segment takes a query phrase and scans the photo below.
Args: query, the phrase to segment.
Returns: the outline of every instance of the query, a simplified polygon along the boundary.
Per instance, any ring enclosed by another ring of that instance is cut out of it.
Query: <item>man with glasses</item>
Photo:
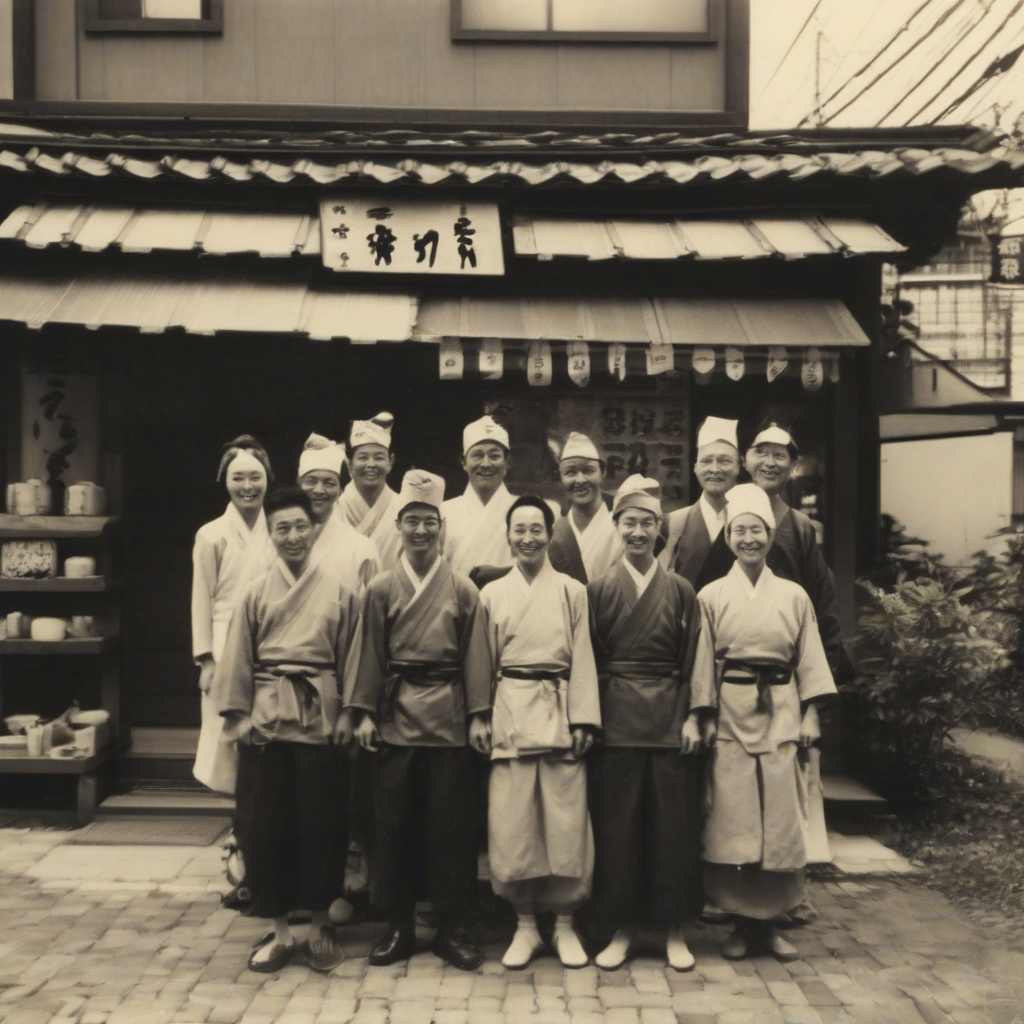
[[[364,602],[363,653],[354,690],[348,704],[360,718],[355,732],[361,747],[376,754],[373,900],[388,917],[388,931],[369,953],[370,965],[385,966],[410,957],[415,950],[414,912],[421,877],[441,921],[432,948],[435,954],[459,969],[476,970],[483,956],[461,926],[477,897],[478,796],[473,751],[488,752],[492,678],[484,615],[477,590],[469,580],[453,572],[440,552],[444,479],[415,469],[405,475],[398,503],[397,529],[403,550],[395,567],[371,580]]]

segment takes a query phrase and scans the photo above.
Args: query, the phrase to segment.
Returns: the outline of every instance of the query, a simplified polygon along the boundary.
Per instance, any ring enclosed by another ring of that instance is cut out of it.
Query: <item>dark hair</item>
[[[542,511],[548,537],[552,537],[555,520],[554,513],[548,503],[536,495],[526,494],[517,498],[511,506],[506,516],[506,528],[510,528],[512,515],[517,509],[525,507],[534,507]]]
[[[219,483],[223,478],[228,466],[243,451],[247,452],[257,459],[264,467],[269,481],[273,481],[274,477],[268,453],[262,444],[253,435],[243,434],[224,445],[216,479]]]
[[[288,508],[299,508],[303,510],[312,522],[313,518],[312,503],[305,491],[297,487],[283,487],[275,490],[268,495],[263,504],[264,513],[268,521],[273,513]]]

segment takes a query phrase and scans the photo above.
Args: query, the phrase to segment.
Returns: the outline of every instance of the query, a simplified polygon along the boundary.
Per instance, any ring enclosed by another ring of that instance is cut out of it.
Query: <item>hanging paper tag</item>
[[[536,341],[529,345],[527,360],[527,376],[529,384],[535,386],[547,386],[551,384],[552,376],[552,359],[550,343],[543,341]]]
[[[627,348],[625,344],[617,343],[608,346],[607,358],[608,370],[609,374],[620,381],[624,381],[626,377],[626,358]]]
[[[571,380],[579,387],[586,387],[590,380],[591,364],[588,344],[584,341],[575,341],[569,343],[567,347],[568,367],[568,373]]]
[[[809,347],[806,351],[801,371],[801,381],[805,390],[813,392],[821,388],[824,378],[824,371],[822,363],[820,350],[816,347]]]
[[[835,352],[827,354],[826,362],[826,370],[829,381],[834,384],[839,382],[840,378],[840,353]]]
[[[674,356],[672,344],[651,344],[647,350],[646,358],[648,375],[653,375],[671,371],[674,367]]]
[[[788,354],[785,347],[770,347],[768,350],[767,369],[766,374],[769,382],[773,382],[784,373],[788,365]]]
[[[502,378],[503,372],[503,348],[501,339],[489,338],[482,340],[479,356],[479,371],[481,379],[488,380],[498,380]]]
[[[725,370],[728,378],[734,381],[738,381],[744,376],[745,370],[745,357],[741,348],[733,346],[729,346],[725,348]]]
[[[692,368],[695,374],[699,376],[705,376],[710,374],[714,371],[716,360],[714,349],[707,347],[698,347],[694,349],[692,359]]]
[[[462,380],[464,368],[464,354],[460,340],[455,338],[443,338],[439,347],[439,375],[441,380]]]

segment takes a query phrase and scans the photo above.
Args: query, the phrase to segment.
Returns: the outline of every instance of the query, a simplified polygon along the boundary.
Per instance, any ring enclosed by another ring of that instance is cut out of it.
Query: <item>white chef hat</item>
[[[368,420],[357,420],[353,422],[350,434],[349,443],[351,449],[366,444],[376,444],[390,450],[391,444],[391,437],[394,420],[393,415],[387,412],[382,412]]]
[[[636,508],[651,512],[658,517],[662,517],[661,494],[661,487],[657,480],[645,477],[640,474],[633,474],[623,481],[618,490],[614,500],[612,514],[614,519],[627,508]]]
[[[491,416],[487,415],[467,425],[463,432],[463,455],[468,454],[469,450],[475,445],[485,441],[490,441],[501,445],[506,451],[510,450],[509,435],[505,428],[495,422]]]
[[[300,480],[309,472],[317,470],[325,470],[334,472],[338,475],[340,480],[342,468],[347,460],[344,446],[313,432],[306,441],[299,462],[298,476]]]
[[[441,477],[422,470],[413,469],[407,472],[403,478],[399,498],[399,517],[409,504],[423,504],[433,507],[440,513],[444,498],[445,488],[445,480]]]
[[[585,434],[575,431],[570,433],[560,455],[559,462],[574,458],[584,458],[602,462],[599,452],[591,439]]]
[[[751,482],[734,486],[726,495],[726,524],[730,523],[741,514],[751,513],[762,519],[770,530],[774,530],[776,525],[770,499],[764,490]]]
[[[753,448],[762,443],[773,443],[787,447],[795,459],[798,452],[798,447],[791,433],[772,421],[768,426],[761,430],[755,437],[749,447]]]
[[[739,450],[739,444],[737,432],[738,421],[709,416],[703,422],[698,429],[697,450],[708,444],[720,441],[727,443]]]

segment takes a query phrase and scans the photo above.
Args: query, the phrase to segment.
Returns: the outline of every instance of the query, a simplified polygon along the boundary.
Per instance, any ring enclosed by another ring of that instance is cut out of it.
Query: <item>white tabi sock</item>
[[[539,933],[534,915],[520,914],[518,918],[517,929],[510,945],[502,958],[502,963],[506,968],[515,969],[520,969],[526,966],[530,961],[543,947],[543,941]]]
[[[589,959],[575,930],[572,915],[557,915],[553,936],[553,943],[563,966],[574,968],[586,966]]]
[[[595,962],[598,967],[609,970],[613,970],[622,966],[628,958],[632,943],[632,935],[628,929],[620,928],[615,933],[608,945],[595,957]]]
[[[669,930],[667,938],[667,959],[670,967],[678,971],[688,971],[693,969],[695,965],[695,959],[688,946],[681,928],[676,927]]]

